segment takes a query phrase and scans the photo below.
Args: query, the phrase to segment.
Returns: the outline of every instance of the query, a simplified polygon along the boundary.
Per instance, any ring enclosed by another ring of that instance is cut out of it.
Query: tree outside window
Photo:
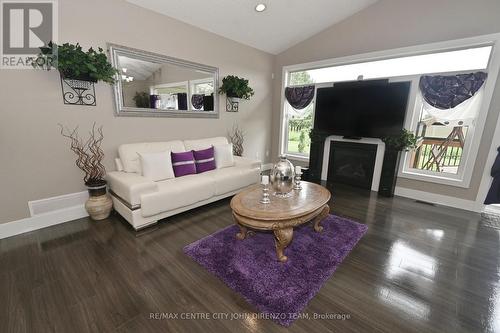
[[[287,122],[288,140],[286,150],[289,154],[308,155],[310,147],[310,139],[309,134],[312,129],[314,108],[314,103],[312,103],[303,110],[295,110],[287,103],[286,107],[287,117]],[[290,74],[289,86],[293,86],[310,84],[314,84],[314,81],[307,71],[302,71],[300,72],[294,72]]]

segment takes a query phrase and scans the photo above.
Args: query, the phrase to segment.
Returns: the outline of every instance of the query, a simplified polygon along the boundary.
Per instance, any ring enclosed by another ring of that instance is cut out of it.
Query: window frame
[[[288,84],[291,72],[302,71],[327,67],[337,66],[409,56],[419,55],[486,46],[492,46],[489,61],[486,69],[480,69],[488,72],[488,78],[485,83],[483,99],[476,122],[471,131],[468,131],[466,141],[460,165],[463,165],[462,172],[455,174],[446,174],[416,169],[408,168],[407,164],[409,153],[403,153],[398,173],[398,177],[460,187],[469,188],[487,115],[489,110],[500,66],[500,33],[448,41],[374,52],[287,66],[282,67],[282,80],[279,135],[279,154],[286,153],[288,138],[288,124],[285,113],[285,103],[284,92]],[[418,79],[422,74],[408,76],[394,77],[387,78],[392,82],[401,81],[411,81],[410,96],[404,124],[404,128],[415,131],[420,113],[416,111],[416,101],[418,89]],[[310,160],[306,154],[299,156],[295,154],[288,154],[289,158],[304,161]],[[321,85],[330,86],[333,82],[315,84],[316,88]],[[450,73],[431,73],[434,74],[452,74]],[[464,72],[475,71],[473,69]],[[464,73],[460,71],[455,73]]]
[[[283,146],[280,151],[280,155],[285,154],[289,157],[296,160],[305,161],[309,161],[309,153],[305,153],[289,152],[287,148],[288,148],[288,141],[289,137],[288,128],[288,121],[289,121],[287,113],[284,108],[288,105],[288,107],[292,107],[286,100],[283,105],[283,111],[284,119],[285,125],[284,123],[285,128],[284,133],[285,137],[283,141]],[[319,84],[311,84],[315,86],[315,93],[311,102],[315,107],[317,92],[317,88],[330,87],[334,84],[332,83],[321,83]],[[312,125],[314,129],[314,107],[313,109]],[[304,85],[292,85],[295,87],[305,86],[310,84],[306,84]]]
[[[205,78],[201,79],[197,79],[191,80],[189,81],[192,94],[193,93],[194,93],[196,89],[195,88],[196,85],[201,84],[212,83],[212,86],[215,87],[214,80],[211,78]],[[214,93],[215,95],[215,90]]]
[[[201,109],[195,109],[192,103],[191,97],[195,92],[196,88],[196,85],[200,84],[211,83],[215,91],[215,84],[214,80],[211,78],[204,78],[202,79],[196,79],[188,81],[189,83],[189,103],[191,107],[191,109],[196,110],[203,110],[203,106]],[[213,94],[215,94],[215,92],[214,90]]]
[[[166,83],[162,84],[154,85],[150,86],[150,92],[151,94],[155,94],[155,91],[156,89],[178,87],[184,86],[186,90],[186,93],[189,94],[189,88],[188,81],[181,81],[179,82]]]
[[[464,147],[463,147],[461,160],[456,174],[450,173],[442,173],[434,171],[411,168],[409,164],[411,156],[411,152],[404,152],[401,157],[400,164],[398,171],[398,177],[424,181],[430,181],[441,184],[467,188],[469,187],[474,165],[467,161],[471,161],[471,154],[473,154],[473,160],[475,161],[481,137],[477,132],[482,133],[487,115],[488,111],[484,109],[485,98],[483,94],[483,99],[475,123],[468,126]],[[408,103],[407,115],[412,115],[405,120],[404,127],[415,133],[420,120],[421,104],[417,103],[419,86],[419,76],[412,78],[410,92],[411,99]],[[438,75],[449,75],[467,73],[471,71],[462,71],[458,72],[434,73]],[[489,66],[484,71],[489,72]],[[482,129],[478,131],[478,126]],[[490,54],[490,61],[492,56]]]

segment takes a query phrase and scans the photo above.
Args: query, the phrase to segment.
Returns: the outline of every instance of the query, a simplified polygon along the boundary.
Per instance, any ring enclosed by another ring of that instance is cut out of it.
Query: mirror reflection
[[[115,46],[110,46],[112,57],[115,66],[119,71],[119,81],[115,88],[115,94],[119,115],[188,116],[217,116],[217,101],[216,86],[218,74],[217,68],[189,62],[138,50]]]
[[[145,61],[124,56],[119,56],[119,69],[121,74],[123,106],[127,107],[148,108],[166,110],[188,110],[213,111],[214,104],[213,100],[214,90],[214,80],[212,74],[198,70],[195,70],[171,64],[161,64]]]

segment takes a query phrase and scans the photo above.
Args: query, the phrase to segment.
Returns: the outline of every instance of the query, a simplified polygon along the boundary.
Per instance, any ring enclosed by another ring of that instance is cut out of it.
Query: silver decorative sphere
[[[286,155],[281,155],[279,161],[272,168],[270,178],[271,186],[274,192],[273,195],[280,197],[288,197],[291,193],[293,186],[294,173],[295,173],[293,165],[286,157]]]

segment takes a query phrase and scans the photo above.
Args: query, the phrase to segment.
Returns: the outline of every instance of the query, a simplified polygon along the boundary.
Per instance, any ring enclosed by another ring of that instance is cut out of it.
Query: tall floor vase
[[[89,198],[85,203],[85,207],[90,217],[94,220],[102,220],[108,218],[111,212],[113,204],[111,199],[107,192],[106,187],[106,183],[104,180],[103,183],[95,186],[88,186]]]

